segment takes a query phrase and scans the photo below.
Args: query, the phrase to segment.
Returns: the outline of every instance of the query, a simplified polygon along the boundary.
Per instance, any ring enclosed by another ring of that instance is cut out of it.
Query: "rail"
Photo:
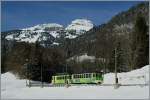
[[[68,85],[65,84],[53,84],[55,85],[49,84],[44,84],[46,83],[42,84],[38,84],[35,83],[31,84],[29,86],[29,84],[26,86],[35,87],[64,87]],[[70,86],[113,86],[116,84],[67,84]],[[119,84],[119,86],[142,86],[140,87],[145,86],[149,86],[149,84]]]

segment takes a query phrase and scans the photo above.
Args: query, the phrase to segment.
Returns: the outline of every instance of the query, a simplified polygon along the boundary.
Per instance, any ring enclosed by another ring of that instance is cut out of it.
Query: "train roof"
[[[56,73],[55,76],[58,75],[69,75],[69,73]]]
[[[53,76],[66,76],[67,74],[67,76],[71,74],[68,73],[58,73]],[[100,73],[102,72],[93,72],[91,73],[84,73],[72,74],[70,75],[76,75],[87,74]]]
[[[102,73],[100,72],[93,72],[89,73],[83,73],[73,74],[71,75],[76,75],[85,74],[89,74],[98,73]]]

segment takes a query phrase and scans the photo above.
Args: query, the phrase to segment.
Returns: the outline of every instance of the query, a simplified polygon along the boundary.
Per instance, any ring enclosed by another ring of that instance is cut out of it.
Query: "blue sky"
[[[85,18],[91,20],[95,25],[99,25],[104,23],[111,19],[111,17],[122,11],[124,11],[130,8],[130,7],[140,2],[136,1],[126,1],[122,2],[116,1],[118,2],[111,1],[107,2],[97,1],[81,1],[72,2],[66,1],[59,1],[55,2],[49,1],[21,1],[23,2],[15,1],[3,1],[1,5],[2,9],[1,10],[2,17],[1,15],[2,20],[1,27],[1,31],[5,31],[9,30],[18,29],[24,28],[36,25],[36,24],[51,23],[58,23],[63,25],[66,26],[71,23],[72,20],[80,18]]]

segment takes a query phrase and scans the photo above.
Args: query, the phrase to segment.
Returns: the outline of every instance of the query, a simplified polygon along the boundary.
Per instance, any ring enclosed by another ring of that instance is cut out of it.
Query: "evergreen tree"
[[[149,42],[148,37],[148,33],[147,35],[148,31],[148,28],[146,24],[146,22],[143,16],[139,15],[136,20],[135,26],[134,27],[134,31],[132,37],[132,46],[131,44],[132,48],[131,46],[132,50],[132,58],[133,64],[131,65],[135,68],[138,68],[143,66],[147,64],[148,64],[148,58],[149,50],[148,52],[149,47],[149,43],[147,42]]]
[[[124,52],[121,46],[121,43],[119,41],[117,44],[116,51],[117,55],[116,53],[117,57],[117,71],[121,72],[126,70],[125,69],[124,66],[125,68],[124,64],[125,60],[124,62]]]

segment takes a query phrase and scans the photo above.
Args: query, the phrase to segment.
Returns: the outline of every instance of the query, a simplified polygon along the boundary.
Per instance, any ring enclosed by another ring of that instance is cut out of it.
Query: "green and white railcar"
[[[64,75],[60,75],[52,76],[52,84],[90,84],[94,83],[97,84],[101,84],[103,81],[103,74],[101,73],[84,73],[82,74],[77,74],[67,75],[69,74]]]
[[[71,82],[70,83],[71,79],[71,75],[59,75],[55,76],[52,76],[52,84],[66,84],[66,83],[70,84]]]
[[[97,83],[101,84],[103,81],[103,75],[100,73],[85,73],[83,74],[73,74],[72,77],[72,83],[79,84],[87,84],[94,83],[99,84]]]

